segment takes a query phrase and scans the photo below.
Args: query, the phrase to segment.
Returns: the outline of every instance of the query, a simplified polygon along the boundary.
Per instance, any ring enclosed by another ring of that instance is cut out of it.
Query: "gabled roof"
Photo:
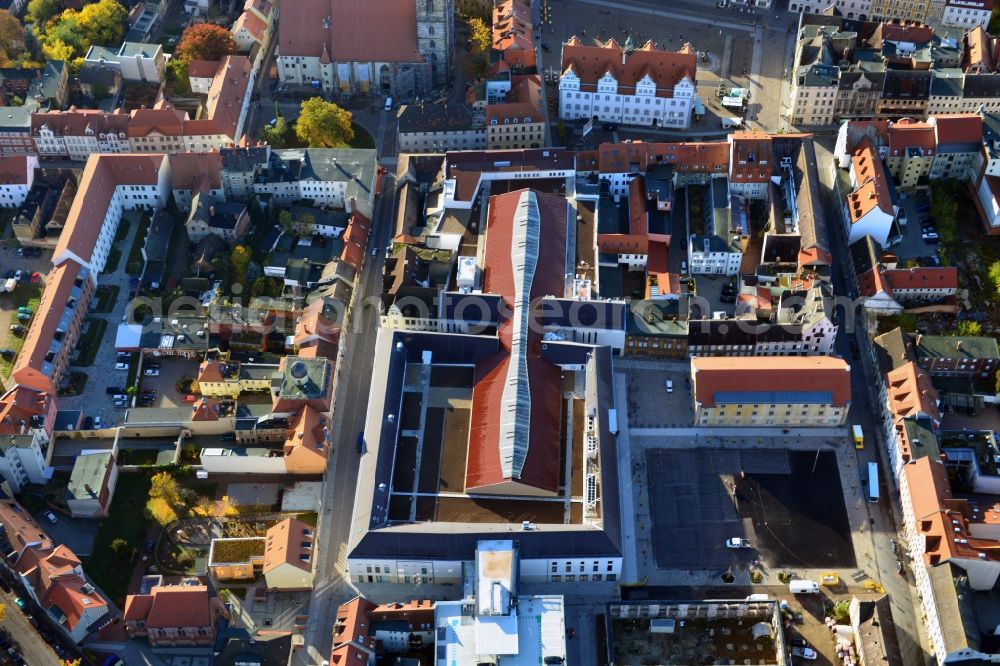
[[[672,97],[674,87],[685,78],[694,85],[696,78],[697,56],[690,44],[684,44],[679,51],[673,52],[657,50],[650,41],[640,48],[628,53],[612,39],[602,46],[587,46],[574,36],[563,45],[562,60],[562,70],[564,74],[570,71],[581,80],[581,89],[594,91],[599,80],[609,73],[617,82],[619,94],[633,89],[640,80],[648,75],[656,86],[656,95],[662,97]]]
[[[983,140],[983,117],[976,113],[952,114],[936,116],[932,118],[933,123],[936,130],[937,141],[938,145],[947,144],[981,144]]]
[[[866,136],[859,143],[852,158],[853,175],[858,185],[853,193],[848,195],[848,209],[852,223],[857,223],[876,208],[890,216],[894,216],[894,211],[886,172],[881,159]]]
[[[288,518],[267,529],[263,569],[265,575],[279,566],[288,564],[308,572],[312,571],[312,559],[315,555],[314,530],[311,526],[293,518]],[[303,556],[309,559],[303,560]]]
[[[908,362],[887,373],[889,408],[895,419],[911,416],[928,415],[936,425],[940,422],[940,414],[937,407],[939,396],[931,381],[930,377],[916,363]]]
[[[204,585],[160,585],[152,587],[149,594],[128,595],[125,605],[123,620],[144,620],[146,627],[151,629],[168,628],[196,628],[211,627],[213,618],[208,588]]]
[[[743,393],[750,395],[761,392],[786,394],[824,392],[829,393],[831,405],[839,407],[847,405],[851,399],[850,368],[843,359],[831,357],[696,357],[692,359],[695,398],[698,403],[707,407],[715,407],[721,395]],[[748,385],[748,377],[753,377],[753,383]]]
[[[221,155],[214,150],[207,153],[177,153],[170,156],[172,190],[188,190],[194,193],[200,192],[204,193],[221,188],[222,160]]]
[[[97,138],[102,134],[112,133],[117,135],[125,132],[129,122],[129,115],[117,110],[111,113],[93,109],[78,109],[72,107],[66,111],[50,111],[42,113],[33,113],[31,117],[31,126],[32,134],[37,136],[40,130],[44,127],[51,131],[57,136],[84,136],[88,130]]]
[[[118,185],[157,185],[160,169],[166,167],[166,156],[161,154],[91,154],[86,162],[80,182],[77,195],[74,199],[53,255],[56,260],[68,250],[85,262],[90,261],[113,194]]]
[[[883,269],[881,273],[892,292],[900,292],[929,289],[945,289],[957,292],[958,284],[958,272],[956,267],[916,267],[908,269]]]
[[[267,23],[256,14],[250,11],[244,11],[236,21],[232,27],[232,31],[236,32],[243,29],[258,43],[263,43],[265,37],[267,32]]]
[[[22,433],[22,422],[26,428],[32,427],[32,420],[36,417],[43,417],[54,408],[53,393],[38,391],[23,385],[16,385],[0,397],[0,435],[13,435]]]
[[[282,19],[278,23],[280,53],[284,57],[290,56],[323,57],[333,63],[368,62],[389,63],[411,63],[424,61],[417,47],[416,32],[416,3],[409,0],[279,0],[278,12]]]

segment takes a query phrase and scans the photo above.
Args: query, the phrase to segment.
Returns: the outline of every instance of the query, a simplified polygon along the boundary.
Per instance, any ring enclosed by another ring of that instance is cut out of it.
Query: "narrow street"
[[[927,662],[928,643],[924,628],[915,621],[919,604],[915,588],[910,583],[911,573],[905,579],[896,572],[896,556],[890,547],[890,538],[900,541],[897,525],[901,518],[898,489],[885,463],[887,458],[881,438],[876,433],[881,432],[881,406],[875,403],[876,369],[872,344],[863,321],[857,321],[861,310],[850,313],[838,313],[841,324],[837,342],[838,352],[852,363],[852,402],[849,423],[861,425],[866,437],[865,449],[856,452],[859,476],[869,462],[878,462],[882,486],[888,490],[877,505],[866,504],[870,518],[868,526],[852,526],[863,529],[872,541],[871,558],[858,565],[882,584],[891,600],[892,610],[904,663],[919,664]],[[828,211],[829,241],[833,255],[840,260],[831,267],[835,294],[856,295],[856,289],[849,277],[852,273],[839,205],[835,200],[831,170],[834,136],[816,137],[815,144],[825,210]],[[853,353],[850,344],[852,335],[857,343],[859,352]],[[857,325],[845,326],[845,321]]]
[[[379,314],[376,308],[361,306],[378,301],[382,286],[382,272],[385,260],[383,250],[391,237],[396,185],[391,176],[386,176],[380,198],[376,203],[372,238],[369,245],[381,248],[373,258],[369,253],[359,286],[355,293],[350,324],[341,336],[341,349],[347,350],[338,361],[342,363],[332,415],[334,451],[328,462],[318,530],[323,547],[317,565],[316,580],[309,606],[309,622],[305,637],[306,649],[294,653],[293,664],[320,664],[329,657],[332,639],[331,628],[334,622],[337,606],[357,594],[350,581],[345,578],[347,553],[346,549],[353,510],[359,462],[359,457],[353,444],[356,433],[362,430],[366,414]]]
[[[6,614],[0,625],[9,635],[14,647],[23,657],[25,663],[31,666],[48,666],[58,664],[59,659],[54,651],[32,626],[25,613],[20,610],[15,602],[17,594],[2,592],[2,602],[6,607]]]

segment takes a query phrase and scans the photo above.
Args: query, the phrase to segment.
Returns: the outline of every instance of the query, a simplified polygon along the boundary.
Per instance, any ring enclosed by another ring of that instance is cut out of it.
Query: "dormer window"
[[[524,120],[525,123],[530,123],[532,122],[530,117],[525,117]]]
[[[505,118],[504,121],[505,124],[509,124],[509,118]]]

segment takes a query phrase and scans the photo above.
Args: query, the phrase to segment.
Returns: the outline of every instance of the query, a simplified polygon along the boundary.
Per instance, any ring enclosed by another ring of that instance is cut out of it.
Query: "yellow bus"
[[[855,448],[860,450],[864,448],[864,439],[862,430],[860,425],[852,425],[852,432],[853,440]]]

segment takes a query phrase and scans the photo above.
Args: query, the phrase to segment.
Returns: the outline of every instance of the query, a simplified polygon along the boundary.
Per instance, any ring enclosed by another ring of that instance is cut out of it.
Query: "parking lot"
[[[910,260],[916,260],[922,265],[933,265],[930,258],[937,254],[939,245],[934,243],[929,243],[922,239],[922,219],[927,217],[929,223],[933,226],[933,221],[929,210],[917,210],[929,204],[929,197],[924,189],[917,193],[910,193],[906,199],[899,202],[901,206],[906,212],[907,225],[901,226],[902,240],[898,244],[892,247],[892,251],[899,259],[902,267]]]
[[[781,449],[770,450],[674,449],[647,449],[646,472],[649,495],[652,550],[657,569],[727,570],[745,568],[756,559],[769,568],[848,568],[856,565],[835,456],[831,453],[794,452]],[[733,537],[750,540],[750,549],[728,549],[724,542]]]
[[[140,384],[142,390],[155,389],[158,395],[151,406],[156,407],[177,407],[184,404],[184,395],[177,391],[176,387],[184,377],[196,377],[198,372],[198,361],[192,359],[157,357],[146,355],[143,360],[143,370],[150,368],[150,364],[159,364],[159,376],[142,376]]]
[[[627,368],[626,372],[628,385],[629,423],[632,428],[678,427],[691,425],[693,421],[689,368],[688,361],[677,362]],[[669,392],[666,387],[667,381],[671,381],[673,390]]]

